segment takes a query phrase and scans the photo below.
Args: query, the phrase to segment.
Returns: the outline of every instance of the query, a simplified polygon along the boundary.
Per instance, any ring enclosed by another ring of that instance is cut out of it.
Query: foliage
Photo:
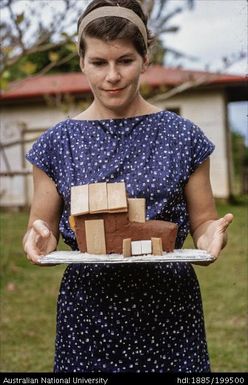
[[[89,3],[89,0],[80,1],[74,0],[60,0],[55,2],[61,6],[54,7],[52,3],[39,0],[33,1],[24,1],[21,8],[18,4],[18,0],[6,0],[1,2],[1,10],[5,17],[1,23],[2,46],[1,57],[1,68],[0,68],[2,88],[5,88],[10,81],[36,74],[44,73],[53,71],[66,72],[79,70],[77,52],[75,43],[76,37],[76,25],[78,17],[82,13],[82,9]],[[151,17],[151,27],[158,39],[154,52],[154,59],[156,63],[163,63],[165,52],[170,52],[176,55],[181,54],[168,47],[164,48],[162,41],[159,37],[165,33],[173,33],[178,31],[179,27],[174,25],[169,25],[172,18],[185,9],[185,3],[190,8],[192,8],[194,0],[182,0],[182,7],[173,7],[173,0],[143,0],[142,3],[147,12]],[[171,10],[167,12],[169,5]]]
[[[1,213],[1,248],[2,252],[1,263],[2,278],[1,325],[1,371],[18,372],[47,372],[52,371],[54,347],[56,299],[60,282],[65,266],[43,267],[43,268],[31,265],[26,260],[22,250],[21,241],[27,221],[27,213],[6,213]],[[218,210],[220,215],[229,212],[233,212],[235,219],[229,230],[229,243],[220,260],[208,267],[195,266],[195,269],[201,285],[209,349],[213,371],[228,372],[247,372],[247,324],[246,320],[247,298],[247,262],[245,258],[247,251],[247,218],[245,212],[244,199],[234,206],[219,203]],[[185,247],[192,247],[191,239],[187,239]]]
[[[242,184],[244,183],[244,174],[246,171],[248,167],[248,148],[245,144],[245,138],[239,133],[235,131],[232,131],[231,136],[232,134],[232,153],[233,163],[234,185],[234,189],[236,194],[242,193],[243,188]]]
[[[172,33],[176,33],[180,30],[180,26],[176,24],[170,24],[176,16],[181,13],[188,10],[192,10],[195,4],[195,0],[181,0],[180,5],[173,3],[173,0],[141,0],[142,5],[147,14],[149,18],[149,25],[156,38],[156,43],[152,52],[152,62],[158,64],[164,64],[165,60],[168,56],[172,57],[172,60],[177,59],[182,57],[193,61],[197,60],[197,58],[168,46],[165,42],[163,38],[166,35]]]
[[[24,77],[38,73],[42,63],[47,64],[47,59],[49,59],[49,64],[41,69],[47,68],[47,71],[62,64],[77,56],[77,54],[74,40],[76,35],[76,30],[70,31],[71,25],[76,25],[78,16],[81,12],[82,1],[73,0],[59,0],[60,7],[56,6],[59,3],[48,2],[39,0],[35,1],[25,1],[21,4],[16,0],[6,0],[1,2],[1,11],[3,16],[1,20],[2,52],[1,50],[1,71],[2,88],[6,87],[8,83],[14,76],[16,68],[18,68],[17,77],[23,76]],[[64,47],[65,49],[57,50]]]
[[[54,47],[52,51],[44,51],[33,53],[28,54],[20,58],[18,62],[13,65],[9,71],[9,75],[8,80],[13,81],[24,78],[31,75],[39,73],[39,74],[46,73],[48,69],[50,74],[55,73],[61,72],[65,73],[74,72],[80,72],[80,69],[78,57],[74,55],[74,46],[72,50],[72,44],[68,43],[63,46]],[[60,58],[67,58],[71,56],[71,60],[66,60],[62,61]],[[60,62],[58,66],[54,65]]]

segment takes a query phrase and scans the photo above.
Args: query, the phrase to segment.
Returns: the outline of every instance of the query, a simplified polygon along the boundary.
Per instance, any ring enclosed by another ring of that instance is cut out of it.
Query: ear
[[[147,53],[143,59],[143,61],[141,73],[144,73],[147,69],[149,65],[149,58]]]
[[[82,72],[84,73],[84,58],[80,57],[80,67]]]

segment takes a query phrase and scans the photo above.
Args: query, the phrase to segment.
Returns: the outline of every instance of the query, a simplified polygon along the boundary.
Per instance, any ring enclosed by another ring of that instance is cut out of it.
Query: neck
[[[162,110],[158,108],[145,101],[141,95],[137,95],[136,101],[135,99],[127,106],[120,109],[117,108],[113,109],[109,109],[101,105],[96,99],[90,106],[83,114],[85,117],[85,119],[100,119],[98,120],[107,119],[119,119],[136,116],[149,114]]]

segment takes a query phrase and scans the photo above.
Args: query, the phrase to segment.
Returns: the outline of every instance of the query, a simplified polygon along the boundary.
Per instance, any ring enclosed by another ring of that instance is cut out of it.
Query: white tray
[[[164,252],[162,256],[146,255],[139,256],[125,257],[121,254],[95,255],[86,253],[82,253],[79,251],[56,251],[49,254],[45,256],[39,257],[41,258],[37,261],[42,264],[56,264],[87,263],[130,263],[165,262],[209,262],[214,261],[215,258],[209,254],[205,250],[193,249],[178,249],[168,253]]]

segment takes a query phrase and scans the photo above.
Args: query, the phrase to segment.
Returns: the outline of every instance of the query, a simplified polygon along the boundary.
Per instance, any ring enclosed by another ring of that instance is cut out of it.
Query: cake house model
[[[124,257],[129,257],[133,255],[142,255],[147,254],[162,255],[163,251],[170,252],[174,250],[177,231],[177,225],[173,223],[159,220],[145,220],[145,198],[128,198],[127,195],[124,182],[118,183],[98,183],[76,186],[71,187],[71,208],[70,225],[75,233],[80,252],[92,254],[123,254]]]

